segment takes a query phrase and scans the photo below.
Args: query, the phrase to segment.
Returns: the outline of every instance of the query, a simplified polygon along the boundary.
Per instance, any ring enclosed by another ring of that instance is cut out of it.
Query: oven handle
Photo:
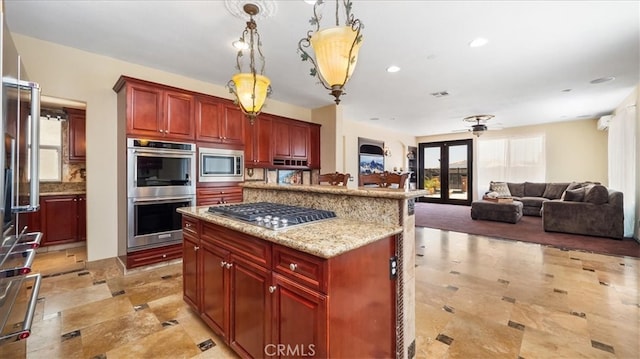
[[[194,158],[195,154],[194,152],[185,152],[165,150],[158,151],[146,150],[132,150],[135,155],[158,157],[161,157],[184,158],[189,159]]]
[[[133,198],[132,201],[134,203],[166,203],[170,202],[187,201],[193,201],[193,196],[188,196],[190,197],[173,197],[151,198]]]

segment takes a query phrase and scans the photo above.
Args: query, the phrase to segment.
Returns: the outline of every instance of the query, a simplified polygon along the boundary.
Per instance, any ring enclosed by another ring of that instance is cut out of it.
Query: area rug
[[[550,232],[544,232],[541,217],[525,216],[516,224],[482,220],[474,220],[470,218],[470,206],[426,203],[419,202],[415,204],[416,227],[425,227],[492,237],[542,244],[564,249],[578,250],[611,255],[628,256],[640,258],[640,246],[634,239],[628,238],[621,240],[599,237]]]

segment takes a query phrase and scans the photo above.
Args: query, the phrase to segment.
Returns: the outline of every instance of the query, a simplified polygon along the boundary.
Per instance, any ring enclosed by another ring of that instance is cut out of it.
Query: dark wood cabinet
[[[226,186],[224,187],[201,187],[196,189],[196,201],[198,206],[232,203],[239,203],[243,201],[243,191],[241,186]]]
[[[42,196],[40,203],[41,207],[40,212],[40,227],[43,234],[41,246],[62,244],[86,240],[86,197],[83,195],[62,195],[60,196]]]
[[[118,94],[119,117],[124,116],[127,126],[127,135],[140,136],[151,138],[156,138],[180,140],[195,140],[194,101],[193,93],[144,81],[122,76],[113,88]]]
[[[272,148],[273,120],[269,115],[261,114],[255,120],[253,125],[249,124],[245,125],[245,166],[249,168],[259,167],[257,168],[271,167],[272,163]]]
[[[281,120],[279,119],[273,122],[273,158],[292,159],[297,159],[306,160],[307,158],[309,143],[310,129],[309,125],[290,120]]]
[[[314,291],[279,274],[273,274],[273,281],[275,289],[273,299],[273,343],[285,344],[297,349],[301,355],[320,358],[327,358],[327,323],[328,313],[327,298],[324,294]],[[273,350],[276,354],[275,348],[268,348]],[[281,358],[280,354],[274,357]]]
[[[245,234],[189,216],[184,216],[185,220],[198,223],[190,228],[200,228],[199,239],[185,229],[185,253],[189,250],[196,253],[183,256],[185,279],[184,298],[198,312],[205,323],[210,327],[239,355],[247,358],[286,357],[277,352],[278,345],[297,350],[298,355],[313,357],[395,357],[396,281],[390,275],[389,262],[396,250],[394,237],[385,238],[329,259],[322,258]],[[345,340],[353,337],[367,338],[361,341]]]
[[[310,136],[308,154],[308,166],[313,169],[320,169],[321,167],[320,161],[321,139],[320,135],[321,131],[321,126],[316,124],[310,124]]]
[[[298,121],[281,118],[276,118],[273,122],[273,134],[272,138],[273,156],[273,165],[281,167],[308,167],[308,161],[310,142],[310,125],[306,123]]]
[[[68,157],[69,162],[74,163],[81,162],[81,163],[86,161],[86,114],[84,110],[66,108],[64,109],[68,116],[68,146],[69,150]]]
[[[244,136],[245,126],[247,121],[239,108],[230,101],[220,99],[210,96],[198,96],[196,99],[196,140],[214,143],[225,143],[230,144],[243,145],[245,140]]]

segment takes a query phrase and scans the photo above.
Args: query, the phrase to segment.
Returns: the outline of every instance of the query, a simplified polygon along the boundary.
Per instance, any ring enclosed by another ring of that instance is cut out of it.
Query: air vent
[[[431,95],[437,98],[448,96],[450,94],[446,91],[441,91],[439,92],[431,93]]]

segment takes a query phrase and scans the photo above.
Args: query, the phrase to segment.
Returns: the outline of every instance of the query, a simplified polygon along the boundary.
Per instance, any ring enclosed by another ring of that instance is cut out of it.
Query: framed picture
[[[360,161],[359,165],[360,169],[360,174],[367,174],[384,172],[384,155],[365,154],[361,153],[360,156]]]
[[[302,170],[278,170],[277,179],[277,183],[279,184],[294,185],[298,185],[302,184],[303,180]]]

